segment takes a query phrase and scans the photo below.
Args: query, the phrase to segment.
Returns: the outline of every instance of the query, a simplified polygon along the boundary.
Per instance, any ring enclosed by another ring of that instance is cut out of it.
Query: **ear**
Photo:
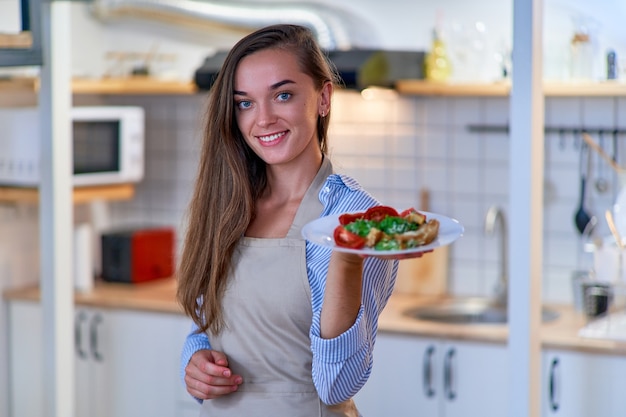
[[[329,113],[331,101],[331,97],[333,92],[333,86],[331,82],[326,82],[323,86],[321,91],[319,103],[318,107],[318,112],[321,117],[325,117]]]

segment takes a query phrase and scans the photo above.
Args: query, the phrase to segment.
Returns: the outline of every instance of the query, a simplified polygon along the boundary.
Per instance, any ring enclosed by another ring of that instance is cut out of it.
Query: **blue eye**
[[[285,92],[281,92],[283,93],[279,93],[277,97],[279,101],[287,101],[292,95],[291,93]]]
[[[237,107],[240,109],[246,109],[250,107],[251,106],[251,102],[249,101],[243,100],[238,102],[237,103]]]

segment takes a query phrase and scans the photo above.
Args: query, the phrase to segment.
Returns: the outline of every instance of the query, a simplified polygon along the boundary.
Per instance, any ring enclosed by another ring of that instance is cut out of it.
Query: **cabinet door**
[[[432,417],[457,417],[472,415],[484,417],[500,417],[508,413],[508,363],[506,346],[482,343],[450,341],[443,341],[407,335],[394,334],[380,332],[377,339],[374,355],[374,367],[370,379],[355,398],[359,410],[365,417],[386,415]]]
[[[98,394],[96,377],[100,367],[106,366],[101,361],[101,352],[98,345],[99,337],[103,332],[99,327],[102,321],[102,313],[94,309],[77,307],[75,314],[74,330],[75,342],[75,396],[74,400],[76,417],[84,416],[103,417],[108,415],[107,398],[102,399]]]
[[[40,304],[32,302],[11,301],[9,305],[10,358],[11,370],[10,375],[12,415],[16,417],[33,417],[45,415],[43,401],[43,350],[44,346],[41,308]],[[77,416],[88,416],[92,417],[109,416],[108,412],[107,399],[97,396],[95,372],[104,365],[95,363],[93,357],[93,334],[89,334],[94,322],[94,318],[99,316],[91,309],[77,309],[75,320],[75,412]]]
[[[10,409],[12,417],[37,417],[45,415],[43,404],[43,345],[43,332],[41,310],[37,303],[29,302],[9,302],[8,306],[9,312],[9,361],[11,369],[9,373],[10,395]]]
[[[107,310],[102,319],[101,329],[104,334],[98,334],[97,350],[101,351],[103,366],[98,369],[99,374],[95,378],[98,384],[97,392],[101,394],[100,399],[107,398],[110,416],[121,417],[132,417],[144,415],[155,417],[170,417],[176,415],[176,411],[180,381],[178,374],[181,341],[178,337],[179,333],[178,327],[179,323],[177,315],[149,312],[121,310]]]
[[[610,417],[615,416],[623,416],[626,409],[626,397],[623,392],[623,388],[626,384],[626,358],[620,356],[602,355],[570,351],[552,350],[545,350],[542,357],[542,400],[544,417],[553,416],[580,417],[593,415]]]
[[[500,417],[508,414],[508,355],[506,346],[486,343],[453,341],[447,343],[443,346],[441,355],[442,391],[443,411],[441,415],[445,417],[480,416],[485,417]]]
[[[437,342],[433,342],[413,336],[389,333],[379,332],[377,338],[374,354],[374,363],[372,373],[367,383],[355,397],[355,401],[359,410],[364,417],[390,416],[417,417],[436,417],[439,413],[440,382],[437,368],[437,357],[438,353]]]
[[[176,315],[136,311],[95,309],[78,307],[76,313],[75,409],[77,417],[133,417],[147,415],[154,417],[171,417],[177,415],[177,408],[180,397],[180,379],[178,373],[180,350],[183,340],[180,317]],[[43,346],[41,309],[39,303],[25,302],[10,302],[9,306],[11,410],[14,417],[38,417],[45,415],[43,403]]]

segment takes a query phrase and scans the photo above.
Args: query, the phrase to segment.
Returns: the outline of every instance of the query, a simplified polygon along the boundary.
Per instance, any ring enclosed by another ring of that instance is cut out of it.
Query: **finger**
[[[196,368],[202,372],[212,375],[230,377],[232,373],[228,367],[228,361],[226,357],[223,353],[215,351],[199,351],[192,356],[188,365]]]
[[[185,373],[190,377],[208,384],[225,385],[233,384],[236,376],[232,375],[232,371],[228,368],[215,365],[209,362],[205,362],[200,367],[193,363],[189,363],[185,369]]]
[[[213,377],[202,373],[199,379],[190,374],[186,374],[185,378],[185,382],[188,392],[192,395],[202,399],[214,398],[223,395],[236,391],[238,386],[243,382],[241,376],[234,376],[230,378]]]
[[[214,363],[215,363],[219,365],[227,367],[228,365],[228,361],[227,357],[224,353],[219,351],[214,350],[210,352]]]
[[[187,385],[187,392],[194,397],[204,400],[214,399],[231,393],[237,391],[239,385],[221,386],[212,386],[200,384],[199,383],[194,386],[190,385]]]

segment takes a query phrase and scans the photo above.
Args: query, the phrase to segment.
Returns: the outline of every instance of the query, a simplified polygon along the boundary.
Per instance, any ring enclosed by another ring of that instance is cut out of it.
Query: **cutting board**
[[[426,254],[419,258],[400,260],[397,279],[394,289],[394,293],[399,293],[417,295],[444,295],[447,291],[448,272],[449,262],[449,246],[445,246],[436,249],[432,252]],[[430,194],[428,189],[422,189],[420,192],[420,205],[419,210],[425,211],[429,211],[430,204],[429,200]]]

